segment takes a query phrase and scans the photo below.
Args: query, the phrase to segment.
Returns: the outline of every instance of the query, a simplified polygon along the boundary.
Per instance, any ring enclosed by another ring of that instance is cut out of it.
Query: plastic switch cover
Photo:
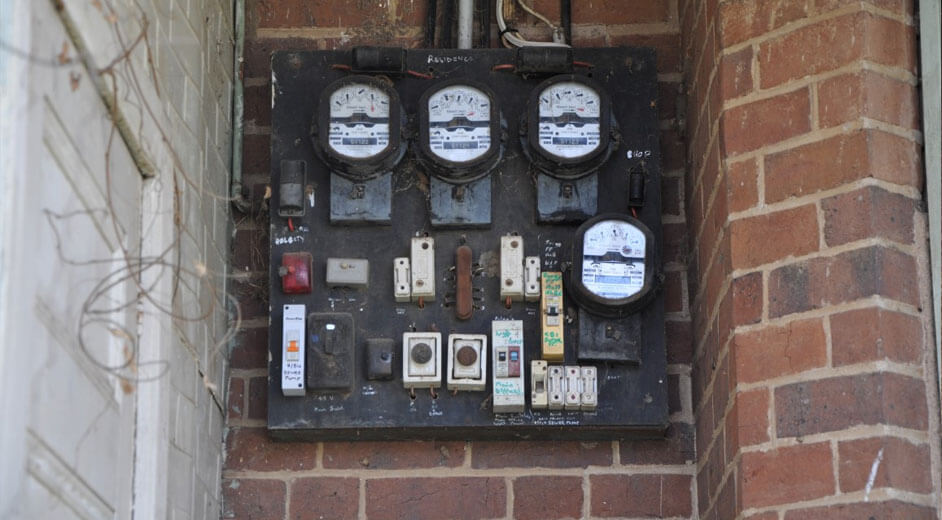
[[[283,307],[282,330],[282,358],[281,385],[282,393],[286,396],[305,396],[305,390],[305,315],[306,307],[302,304],[290,304]]]
[[[313,260],[312,254],[305,252],[292,252],[282,254],[282,263],[279,271],[282,281],[282,291],[286,294],[306,294],[311,292],[312,288],[312,277],[311,275]]]
[[[487,371],[487,335],[453,334],[448,337],[448,353],[446,358],[448,362],[446,386],[448,390],[482,391],[486,389]]]
[[[419,388],[440,388],[442,379],[441,368],[442,364],[441,353],[441,344],[442,340],[441,333],[435,332],[414,332],[403,334],[402,350],[403,374],[403,384],[406,389]]]
[[[367,374],[367,380],[388,380],[393,378],[393,364],[394,348],[395,344],[394,340],[387,338],[374,338],[366,340]]]
[[[347,258],[327,258],[326,283],[327,287],[348,287],[358,289],[367,289],[369,282],[369,261],[365,259]]]
[[[523,322],[519,320],[501,320],[492,322],[493,370],[493,412],[498,413],[519,413],[524,411],[525,405],[524,374],[522,359],[524,359]]]
[[[547,362],[543,360],[531,360],[531,408],[535,410],[540,409],[545,409],[548,407],[547,382],[548,369],[547,368]]]
[[[407,302],[411,301],[411,276],[410,259],[407,257],[396,257],[394,260],[394,297],[396,302]]]

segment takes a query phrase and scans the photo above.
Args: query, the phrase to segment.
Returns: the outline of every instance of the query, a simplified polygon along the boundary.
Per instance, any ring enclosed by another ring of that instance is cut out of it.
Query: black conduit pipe
[[[572,15],[571,0],[560,0],[561,25],[563,26],[564,36],[567,44],[573,45],[572,36]]]
[[[490,21],[491,11],[490,6],[492,0],[479,0],[481,7],[479,10],[480,19],[480,37],[479,39],[481,48],[490,48]]]
[[[425,47],[430,49],[435,47],[435,32],[437,13],[437,4],[438,0],[427,0],[427,15],[425,33]]]
[[[453,32],[452,27],[455,22],[455,4],[456,0],[443,0],[442,25],[440,44],[440,48],[454,48],[455,46],[452,37]]]

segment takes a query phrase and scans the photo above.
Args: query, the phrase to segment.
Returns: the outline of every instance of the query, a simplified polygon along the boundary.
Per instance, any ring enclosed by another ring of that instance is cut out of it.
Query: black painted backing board
[[[329,225],[329,170],[314,155],[309,130],[322,87],[348,73],[331,66],[351,64],[351,51],[279,52],[272,57],[272,128],[271,153],[273,197],[271,204],[271,309],[268,408],[268,428],[274,437],[286,439],[505,439],[521,438],[592,439],[660,436],[668,422],[663,296],[659,296],[641,313],[644,337],[640,365],[593,362],[599,372],[598,408],[595,412],[533,410],[529,408],[529,360],[539,358],[539,302],[515,302],[509,310],[499,301],[499,247],[501,235],[516,231],[525,239],[525,255],[540,255],[544,271],[558,269],[572,258],[571,240],[577,225],[537,225],[535,174],[520,149],[519,126],[529,93],[544,77],[525,78],[508,71],[491,71],[495,64],[515,62],[513,50],[408,50],[409,69],[434,76],[434,80],[405,76],[391,78],[409,116],[416,117],[418,100],[424,91],[446,78],[467,77],[486,83],[496,93],[509,129],[504,158],[492,174],[492,226],[484,229],[433,230],[429,225],[428,178],[410,152],[393,173],[392,226],[349,226]],[[401,384],[401,344],[402,332],[439,330],[446,345],[448,333],[490,334],[493,319],[523,319],[525,328],[527,411],[521,414],[494,414],[491,410],[489,372],[488,391],[451,393],[441,388],[434,399],[428,390],[417,391],[414,400]],[[593,68],[577,68],[575,73],[589,75],[610,93],[622,140],[599,174],[599,212],[627,212],[627,171],[640,166],[645,174],[645,203],[638,215],[661,243],[660,160],[656,109],[657,89],[654,51],[646,48],[609,48],[601,49],[574,49],[575,60],[591,63]],[[307,305],[307,312],[348,312],[355,318],[355,380],[352,393],[308,392],[304,397],[283,397],[280,388],[282,306],[290,303]],[[392,258],[410,255],[410,237],[428,232],[436,241],[437,299],[421,309],[413,303],[396,303],[393,297]],[[483,306],[469,321],[457,321],[453,308],[442,304],[454,287],[446,278],[462,239],[471,247],[485,274],[474,278],[474,286],[483,290]],[[314,185],[314,204],[288,228],[287,219],[277,217],[279,166],[283,159],[307,161],[307,183]],[[314,291],[308,295],[282,295],[278,268],[283,252],[308,251],[314,255]],[[368,258],[371,264],[368,290],[328,289],[324,283],[327,257]],[[389,381],[367,381],[365,347],[368,338],[389,338],[395,341],[394,378]],[[577,364],[578,311],[567,296],[566,364]]]

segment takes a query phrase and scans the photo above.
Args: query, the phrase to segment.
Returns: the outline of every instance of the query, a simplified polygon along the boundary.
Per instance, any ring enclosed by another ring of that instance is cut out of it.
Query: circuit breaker
[[[661,220],[657,69],[653,50],[644,48],[506,49],[444,50],[357,48],[337,51],[279,51],[272,56],[272,108],[270,229],[270,324],[268,428],[274,437],[285,439],[603,439],[660,436],[668,424],[661,251]],[[359,58],[383,55],[383,67],[375,67]]]

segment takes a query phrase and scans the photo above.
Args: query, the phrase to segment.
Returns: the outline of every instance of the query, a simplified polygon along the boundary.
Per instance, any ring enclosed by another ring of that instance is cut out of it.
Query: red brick
[[[675,119],[677,114],[677,104],[684,97],[679,83],[662,81],[658,83],[658,119],[662,121],[668,120],[671,121]],[[665,150],[662,146],[662,155],[666,154]],[[665,166],[663,170],[668,170]]]
[[[680,321],[672,321],[665,321],[665,332],[667,348],[667,359],[669,364],[688,363],[692,360],[692,348],[693,350],[691,324],[688,320]]]
[[[916,262],[913,258],[897,250],[876,246],[871,246],[842,253],[833,257],[812,259],[774,269],[769,276],[769,316],[773,318],[797,312],[806,311],[877,295],[918,306],[918,290]]]
[[[355,478],[300,478],[291,483],[291,499],[288,518],[292,520],[319,520],[356,518],[358,512],[359,504],[359,480]]]
[[[248,419],[267,420],[267,406],[268,402],[267,398],[268,384],[268,380],[267,376],[261,376],[257,377],[252,377],[249,381],[248,408]]]
[[[635,46],[652,47],[656,49],[657,71],[661,73],[681,72],[682,68],[681,54],[678,40],[676,34],[629,34],[610,37],[606,46]],[[617,9],[613,8],[611,12],[603,14],[608,18],[614,13],[624,12],[633,10],[623,8]],[[621,0],[591,0],[594,1],[621,5]],[[663,2],[649,2],[667,9],[670,4]],[[574,9],[574,23],[580,23],[575,20],[577,12],[585,9]]]
[[[258,127],[271,127],[271,86],[267,84],[260,86],[244,87],[244,117],[246,124],[250,123]]]
[[[672,414],[683,412],[682,395],[681,397],[680,380],[681,376],[678,374],[668,374],[667,379],[668,413]]]
[[[664,244],[662,248],[663,260],[664,264],[673,262],[680,263],[685,263],[687,254],[687,236],[686,232],[687,228],[686,224],[674,223],[665,223],[663,227]]]
[[[684,138],[680,133],[672,129],[661,130],[659,138],[662,156],[662,170],[666,172],[682,169],[685,165],[686,145]]]
[[[862,3],[861,0],[817,0],[815,3],[815,13],[823,13],[845,7],[849,5],[859,6],[861,3],[870,4],[881,9],[897,13],[909,15],[913,13],[914,0],[864,0]]]
[[[766,452],[747,452],[742,454],[741,463],[741,500],[744,508],[761,507],[813,499],[833,494],[836,489],[831,465],[832,455],[829,443],[821,443],[779,448]]]
[[[841,185],[861,178],[872,177],[899,184],[916,186],[920,183],[914,176],[920,160],[913,149],[911,141],[875,130],[859,130],[849,134],[844,134],[766,156],[765,162],[765,194],[767,202],[777,202],[793,196],[799,196],[837,187]]]
[[[924,430],[927,426],[927,407],[925,399],[925,386],[922,381],[905,376],[889,373],[871,373],[849,376],[842,376],[808,382],[795,383],[777,388],[775,393],[776,426],[778,438],[801,436],[840,430],[861,425],[891,425]]]
[[[245,59],[243,70],[245,78],[259,78],[270,79],[271,73],[270,64],[272,52],[283,50],[317,50],[321,42],[311,38],[272,38],[264,39],[250,38],[246,40],[245,53]]]
[[[830,317],[832,344],[832,356],[834,365],[838,366],[886,359],[894,362],[915,364],[920,361],[923,351],[923,335],[922,324],[918,318],[893,311],[877,308],[867,308],[844,312]]]
[[[732,54],[723,55],[721,59],[720,72],[720,79],[721,83],[720,92],[723,99],[728,100],[739,97],[753,90],[752,73],[752,68],[753,54],[752,47],[747,47]]]
[[[670,4],[663,2],[640,2],[628,8],[618,0],[587,0],[576,7],[574,4],[572,12],[574,24],[594,24],[615,25],[645,23],[668,22],[672,21],[670,9]],[[539,12],[543,13],[552,20],[558,20],[559,2],[552,0],[535,0],[529,3]]]
[[[263,428],[237,428],[229,430],[226,440],[227,444],[226,468],[231,470],[272,471],[288,470],[293,471],[312,469],[316,467],[316,458],[317,444],[308,442],[275,442],[268,437],[267,431]]]
[[[761,272],[754,272],[735,278],[732,282],[731,289],[733,302],[732,317],[732,325],[736,326],[761,322],[763,311],[763,284]]]
[[[230,382],[228,396],[227,417],[229,420],[242,418],[244,411],[244,395],[245,379],[238,377],[231,377]]]
[[[681,465],[696,461],[695,444],[695,430],[693,425],[685,423],[672,423],[668,428],[664,439],[644,440],[621,441],[620,449],[621,463],[634,465],[657,464],[661,465],[668,464],[676,464]]]
[[[730,225],[732,264],[733,269],[748,268],[793,256],[799,256],[818,250],[819,243],[817,217],[817,212],[813,203],[800,207],[757,216],[733,220]]]
[[[850,492],[862,490],[870,486],[870,489],[883,488],[891,488],[919,493],[929,493],[932,489],[931,477],[928,463],[931,459],[928,446],[924,444],[916,445],[897,437],[878,437],[872,438],[840,442],[838,446],[839,467],[839,484],[842,492]]]
[[[827,348],[824,330],[821,320],[815,319],[794,321],[779,327],[769,327],[739,334],[735,338],[737,376],[741,382],[755,382],[797,373],[827,365]]]
[[[754,150],[766,145],[773,144],[810,131],[810,100],[807,87],[771,98],[756,101],[728,109],[721,116],[721,133],[725,154],[731,156]]]
[[[914,86],[871,71],[864,70],[856,73],[842,75],[823,81],[817,86],[819,105],[819,120],[822,127],[835,126],[865,117],[908,128],[919,129],[918,97]]]
[[[834,505],[790,511],[786,513],[785,520],[857,520],[861,519],[888,520],[895,519],[918,520],[936,520],[937,516],[935,508],[917,505],[894,500],[884,502],[870,502]]]
[[[479,469],[514,467],[544,467],[553,468],[572,467],[609,466],[612,462],[612,451],[611,444],[607,442],[564,442],[560,441],[546,442],[514,441],[502,441],[498,442],[475,442],[472,451],[472,467]]]
[[[267,367],[268,341],[268,327],[255,327],[253,328],[243,328],[236,334],[233,347],[230,354],[230,364],[232,368],[241,369],[258,369]]]
[[[869,238],[883,238],[905,244],[911,244],[913,240],[915,202],[910,198],[871,186],[825,199],[820,203],[825,217],[824,233],[826,244],[833,246]]]
[[[231,295],[238,301],[240,316],[242,320],[265,317],[269,316],[268,289],[268,278],[267,273],[254,273],[250,274],[236,273],[229,278]]]
[[[234,270],[242,272],[254,272],[267,271],[269,263],[269,252],[268,235],[264,231],[247,229],[237,230],[232,243],[233,252],[231,258],[231,263]]]
[[[262,174],[270,172],[271,165],[270,142],[270,136],[266,134],[248,134],[243,136],[243,168],[245,174]]]
[[[777,512],[766,512],[764,513],[752,514],[744,517],[744,520],[779,520],[779,516]]]
[[[768,413],[770,401],[769,391],[764,387],[752,390],[739,392],[735,395],[733,407],[728,415],[726,420],[727,444],[727,463],[731,462],[740,448],[762,443],[769,440],[769,426]]]
[[[730,212],[739,212],[756,206],[758,202],[758,175],[757,162],[754,158],[743,161],[728,163],[727,168],[727,204]]]
[[[513,480],[514,500],[514,518],[520,520],[543,520],[567,518],[580,518],[582,511],[583,498],[582,477],[533,476],[531,477],[519,477]]]
[[[669,474],[657,475],[645,474],[621,475],[594,475],[590,477],[591,493],[591,515],[605,517],[643,516],[660,518],[678,516],[688,517],[692,514],[691,491],[692,477],[685,475],[673,475]]]
[[[715,514],[717,519],[733,519],[737,517],[737,513],[741,509],[737,502],[736,489],[737,483],[736,476],[734,473],[722,484],[717,495],[714,507]]]
[[[683,178],[678,177],[662,177],[661,181],[662,205],[661,210],[663,215],[681,215],[682,193]]]
[[[795,30],[782,36],[763,43],[759,46],[758,61],[762,88],[769,88],[791,80],[832,70],[858,60],[869,60],[885,65],[899,67],[912,71],[914,66],[915,47],[911,29],[896,21],[862,12],[858,12],[835,18],[828,19]]]
[[[222,484],[223,498],[223,508],[222,517],[228,519],[242,520],[263,519],[279,519],[284,517],[286,500],[286,487],[284,482],[279,480],[240,479],[225,479]]]
[[[664,294],[665,308],[665,312],[681,312],[685,309],[683,295],[683,273],[676,271],[666,272],[662,288]]]
[[[456,467],[464,463],[465,443],[459,442],[410,441],[401,442],[324,442],[323,455],[324,468],[353,469],[409,469],[439,467]]]
[[[720,28],[723,46],[727,47],[773,30],[790,22],[806,17],[810,10],[812,2],[808,0],[736,0],[721,3],[719,7],[719,16],[717,23]]]
[[[413,520],[437,520],[442,518],[465,519],[472,519],[504,517],[506,513],[506,491],[504,479],[492,477],[451,477],[447,478],[396,478],[367,480],[366,485],[366,516],[372,520],[396,520],[406,518]]]

